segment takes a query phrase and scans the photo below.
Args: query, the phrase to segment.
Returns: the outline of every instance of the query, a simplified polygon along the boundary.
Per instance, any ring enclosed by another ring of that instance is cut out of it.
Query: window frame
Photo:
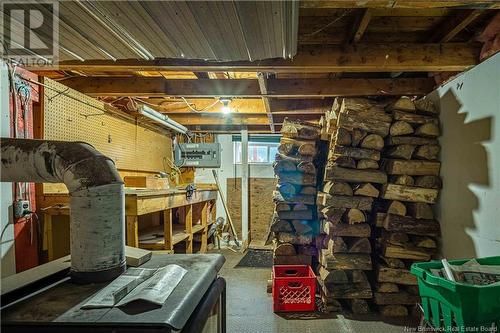
[[[248,141],[248,148],[250,151],[250,146],[266,147],[267,153],[267,161],[263,162],[260,162],[248,161],[248,164],[255,165],[271,165],[273,164],[275,160],[275,156],[271,156],[271,148],[276,147],[276,150],[279,145],[279,143],[275,142],[266,142],[252,141]],[[233,141],[233,163],[238,165],[242,165],[242,161],[237,161],[237,155],[238,147],[241,147],[241,141]]]

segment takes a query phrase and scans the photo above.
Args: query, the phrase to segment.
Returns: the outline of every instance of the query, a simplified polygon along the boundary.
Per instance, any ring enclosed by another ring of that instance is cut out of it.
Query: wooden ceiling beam
[[[289,79],[267,79],[260,75],[258,80],[242,79],[237,80],[217,79],[200,79],[196,80],[184,79],[167,80],[163,78],[149,77],[79,77],[69,78],[63,81],[65,85],[78,91],[94,97],[112,96],[119,97],[183,97],[187,98],[208,97],[229,97],[252,98],[262,97],[268,114],[271,113],[269,97],[276,98],[316,98],[346,96],[407,95],[423,95],[433,90],[434,80],[427,78],[364,79],[338,78]]]
[[[275,131],[273,118],[270,99],[266,96],[269,94],[268,89],[267,79],[265,75],[267,75],[264,73],[258,73],[257,76],[260,89],[260,93],[263,95],[262,99],[269,123],[271,132],[274,133]]]
[[[352,35],[350,42],[354,43],[358,43],[361,39],[372,17],[372,9],[368,8],[364,9],[362,9],[362,12],[356,19]]]
[[[79,70],[87,73],[100,72],[172,71],[217,72],[223,71],[242,72],[272,72],[276,73],[285,72],[321,73],[328,72],[388,72],[443,71],[462,71],[477,64],[481,45],[469,43],[451,43],[447,44],[360,44],[348,46],[342,45],[314,46],[301,46],[293,60],[285,59],[271,59],[252,62],[225,62],[199,61],[176,59],[159,59],[151,61],[135,60],[127,60],[109,61],[105,60],[85,61],[70,61],[62,62],[57,65],[57,70]],[[56,67],[43,67],[29,66],[28,69],[42,75],[44,71],[53,71]]]
[[[453,13],[451,17],[445,19],[441,26],[436,29],[434,34],[431,38],[431,42],[436,42],[445,43],[450,41],[460,32],[464,29],[483,13],[483,11],[475,9],[469,9],[465,10],[461,10]]]
[[[300,1],[300,8],[332,9],[341,8],[400,8],[417,9],[440,8],[460,8],[485,9],[496,9],[500,8],[500,5],[497,0],[458,1],[459,0],[437,1],[403,0],[375,0],[363,1],[351,0],[308,0],[306,1]]]
[[[205,114],[201,115],[193,113],[188,114],[175,114],[169,115],[169,118],[181,124],[186,126],[209,125],[241,125],[239,126],[248,125],[265,125],[269,126],[268,118],[266,114],[258,115],[252,115],[232,113],[228,114],[213,114],[207,115]]]

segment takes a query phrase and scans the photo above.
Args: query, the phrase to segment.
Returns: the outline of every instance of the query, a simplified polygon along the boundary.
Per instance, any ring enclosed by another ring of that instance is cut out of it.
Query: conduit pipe
[[[1,170],[0,177],[2,182],[64,183],[69,191],[70,199],[70,224],[71,276],[74,281],[82,283],[100,282],[110,280],[121,274],[126,268],[125,256],[124,195],[124,187],[123,182],[112,160],[99,152],[88,143],[23,139],[0,138],[1,156]]]

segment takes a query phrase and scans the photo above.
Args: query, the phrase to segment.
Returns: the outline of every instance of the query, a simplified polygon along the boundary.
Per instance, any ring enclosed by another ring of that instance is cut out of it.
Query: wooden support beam
[[[320,78],[306,79],[267,79],[259,74],[259,80],[243,79],[234,80],[222,79],[179,79],[167,80],[161,77],[77,77],[69,78],[63,81],[65,85],[78,91],[94,97],[111,96],[122,97],[126,96],[143,97],[177,97],[194,98],[221,97],[262,98],[266,112],[270,115],[271,111],[269,97],[278,98],[318,98],[348,96],[407,95],[424,95],[433,90],[434,80],[430,78],[359,79],[324,79]]]
[[[40,73],[56,69],[64,71],[69,70],[83,71],[88,73],[99,72],[173,71],[233,71],[237,72],[314,73],[337,72],[401,72],[430,71],[434,72],[447,71],[462,71],[477,64],[481,45],[468,43],[428,44],[360,44],[348,46],[341,45],[315,46],[301,46],[293,60],[283,59],[271,59],[252,62],[246,61],[230,62],[199,61],[176,59],[159,59],[151,61],[135,60],[124,60],[112,61],[106,60],[84,61],[65,61],[58,63],[57,68],[53,67],[28,66],[28,70]]]
[[[459,8],[494,9],[500,8],[500,5],[497,0],[487,0],[465,1],[454,0],[442,1],[398,0],[372,0],[368,1],[344,0],[309,0],[300,2],[300,8],[330,9],[343,8],[386,8],[390,9],[395,8],[421,9],[440,8]]]
[[[371,9],[367,8],[368,9],[362,9],[362,13],[360,13],[359,17],[356,18],[356,23],[355,23],[353,32],[351,40],[352,43],[358,43],[361,39],[366,29],[367,28],[372,16]]]
[[[258,83],[260,88],[260,92],[263,96],[262,99],[264,106],[268,119],[271,131],[273,134],[275,131],[274,124],[271,106],[271,102],[269,98],[264,96],[268,95],[268,87],[267,80],[264,73],[258,73],[257,75],[258,79]]]
[[[242,126],[247,125],[268,125],[268,118],[266,114],[259,115],[223,114],[205,114],[201,115],[194,113],[189,113],[185,114],[179,114],[169,115],[169,118],[181,124],[186,126],[188,125],[192,126],[199,125],[238,125]]]
[[[445,19],[442,25],[436,29],[434,34],[431,38],[431,42],[436,42],[445,43],[451,41],[458,33],[464,29],[484,12],[477,9],[467,9],[465,10],[456,11],[452,13],[451,17]]]

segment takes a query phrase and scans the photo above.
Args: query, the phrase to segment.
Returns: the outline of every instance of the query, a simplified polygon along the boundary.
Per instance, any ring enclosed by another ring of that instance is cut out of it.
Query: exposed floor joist
[[[262,99],[267,116],[270,127],[271,133],[274,133],[275,131],[274,127],[274,123],[271,106],[271,102],[269,98],[267,97],[268,93],[269,95],[267,78],[265,77],[265,73],[258,73],[258,82],[260,90],[260,92],[263,96]]]
[[[488,0],[466,1],[453,0],[447,1],[430,1],[408,0],[371,0],[367,1],[345,0],[308,0],[300,2],[300,8],[319,8],[324,9],[347,8],[407,8],[416,9],[439,8],[464,8],[462,7],[481,9],[488,9],[486,8],[496,9],[500,8],[500,5],[497,0]]]
[[[448,42],[454,38],[458,33],[464,29],[484,12],[480,10],[460,10],[450,19],[445,21],[441,26],[437,28],[435,33],[431,38],[431,42],[439,42],[444,43]]]
[[[91,73],[96,72],[102,72],[173,71],[186,71],[203,72],[212,71],[216,72],[227,71],[273,72],[277,73],[284,72],[322,73],[327,72],[404,72],[427,71],[437,72],[442,71],[462,71],[477,64],[480,45],[469,43],[450,43],[446,44],[362,44],[347,46],[340,45],[317,47],[304,46],[300,48],[293,60],[279,59],[274,59],[251,62],[216,62],[166,59],[150,61],[133,60],[103,61],[81,61],[61,62],[58,66],[58,70],[74,70]],[[37,73],[55,70],[50,67],[29,67],[28,69]]]
[[[351,41],[353,43],[358,43],[361,39],[366,29],[367,28],[372,16],[372,9],[368,8],[364,9],[362,9],[362,12],[356,20],[356,22],[353,31]]]
[[[159,77],[78,77],[66,79],[63,84],[76,90],[95,97],[104,96],[126,97],[130,96],[139,97],[160,97],[164,96],[192,98],[215,97],[262,97],[266,108],[270,114],[269,99],[266,97],[281,98],[316,98],[346,96],[406,95],[422,95],[432,91],[435,82],[429,78],[361,79],[337,78],[329,79],[266,79],[260,73],[258,80],[243,79],[235,80],[213,79],[177,79],[169,80]]]

